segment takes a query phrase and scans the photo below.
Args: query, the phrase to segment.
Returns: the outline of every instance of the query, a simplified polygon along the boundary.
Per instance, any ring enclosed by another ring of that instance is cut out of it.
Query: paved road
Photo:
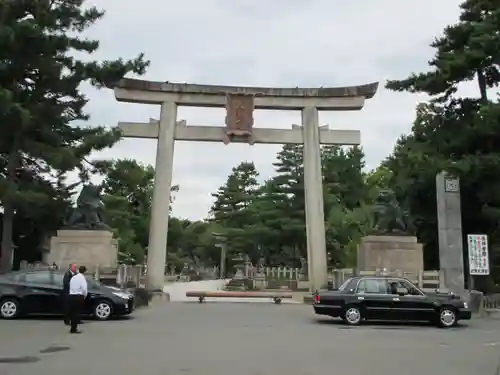
[[[94,374],[195,375],[274,375],[288,374],[315,375],[333,374],[352,375],[368,374],[375,375],[421,375],[425,374],[454,375],[495,375],[500,353],[500,320],[475,320],[465,326],[446,331],[427,326],[371,325],[350,328],[329,319],[316,320],[309,305],[239,304],[218,302],[201,304],[177,302],[163,304],[137,311],[133,319],[107,322],[89,322],[82,326],[84,333],[80,335],[69,335],[59,320],[34,320],[0,321],[0,375],[90,375]],[[22,357],[29,363],[4,363]]]

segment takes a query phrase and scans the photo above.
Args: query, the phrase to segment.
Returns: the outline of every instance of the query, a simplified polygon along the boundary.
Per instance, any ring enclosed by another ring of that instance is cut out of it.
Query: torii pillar
[[[365,100],[374,97],[379,83],[348,87],[326,88],[279,88],[203,85],[148,81],[132,79],[123,79],[113,87],[117,101],[161,105],[160,119],[142,123],[120,122],[124,137],[158,139],[155,172],[156,172],[149,238],[146,284],[149,290],[162,290],[164,285],[164,268],[166,260],[170,191],[172,180],[174,146],[175,140],[213,142],[237,142],[275,144],[304,144],[304,173],[306,216],[307,249],[310,290],[315,291],[328,285],[327,266],[320,145],[360,145],[360,132],[355,130],[331,130],[326,126],[319,127],[318,110],[336,111],[359,110],[363,108]],[[177,121],[177,109],[178,105],[201,107],[227,107],[226,127],[187,125],[185,121]],[[284,110],[302,110],[302,126],[293,125],[291,129],[253,129],[253,109]]]

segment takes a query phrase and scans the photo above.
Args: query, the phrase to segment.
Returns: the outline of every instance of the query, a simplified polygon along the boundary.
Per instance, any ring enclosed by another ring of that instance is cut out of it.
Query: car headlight
[[[468,309],[468,304],[469,303],[465,302],[464,301],[463,306],[465,309]]]
[[[114,295],[120,298],[128,300],[130,296],[130,295],[126,293],[117,291],[118,292],[113,292]]]

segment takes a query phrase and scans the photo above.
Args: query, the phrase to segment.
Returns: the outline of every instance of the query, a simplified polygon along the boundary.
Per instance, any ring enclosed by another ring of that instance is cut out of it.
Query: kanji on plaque
[[[488,246],[487,236],[482,234],[473,234],[467,236],[468,249],[469,271],[470,275],[489,275],[490,271],[489,269]]]
[[[254,124],[253,111],[254,113],[254,99],[252,95],[236,94],[228,94],[226,100],[226,137],[223,143],[227,144],[232,141],[241,138],[250,144],[254,143],[252,128]]]

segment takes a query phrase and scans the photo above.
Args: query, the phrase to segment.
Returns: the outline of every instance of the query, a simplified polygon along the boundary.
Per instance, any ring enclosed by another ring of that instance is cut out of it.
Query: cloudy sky
[[[413,2],[397,0],[357,0],[353,1],[329,0],[273,0],[261,1],[239,0],[147,0],[135,1],[96,0],[86,2],[106,10],[106,16],[88,32],[102,43],[97,59],[130,58],[143,51],[152,64],[144,79],[163,81],[211,84],[307,87],[356,85],[376,81],[382,82],[377,95],[359,112],[322,112],[319,121],[333,128],[360,130],[368,168],[376,167],[379,161],[389,154],[398,136],[409,131],[417,102],[426,98],[408,94],[387,92],[383,87],[386,80],[406,77],[410,72],[425,70],[432,53],[428,45],[442,30],[445,25],[456,22],[460,0],[422,0]],[[206,216],[212,201],[210,194],[223,184],[232,167],[244,160],[255,162],[263,180],[272,175],[275,156],[280,147],[269,145],[234,145],[176,142],[173,182],[181,187],[175,198],[174,215],[197,220]],[[111,90],[89,91],[91,101],[88,107],[94,124],[115,126],[118,121],[147,121],[149,117],[159,117],[159,107],[137,104],[117,103]],[[120,158],[134,158],[144,163],[154,164],[156,148],[155,140],[126,139],[101,156]],[[193,125],[223,125],[224,109],[181,108],[178,117]],[[255,122],[257,127],[290,128],[293,123],[300,123],[300,112],[256,111]]]

